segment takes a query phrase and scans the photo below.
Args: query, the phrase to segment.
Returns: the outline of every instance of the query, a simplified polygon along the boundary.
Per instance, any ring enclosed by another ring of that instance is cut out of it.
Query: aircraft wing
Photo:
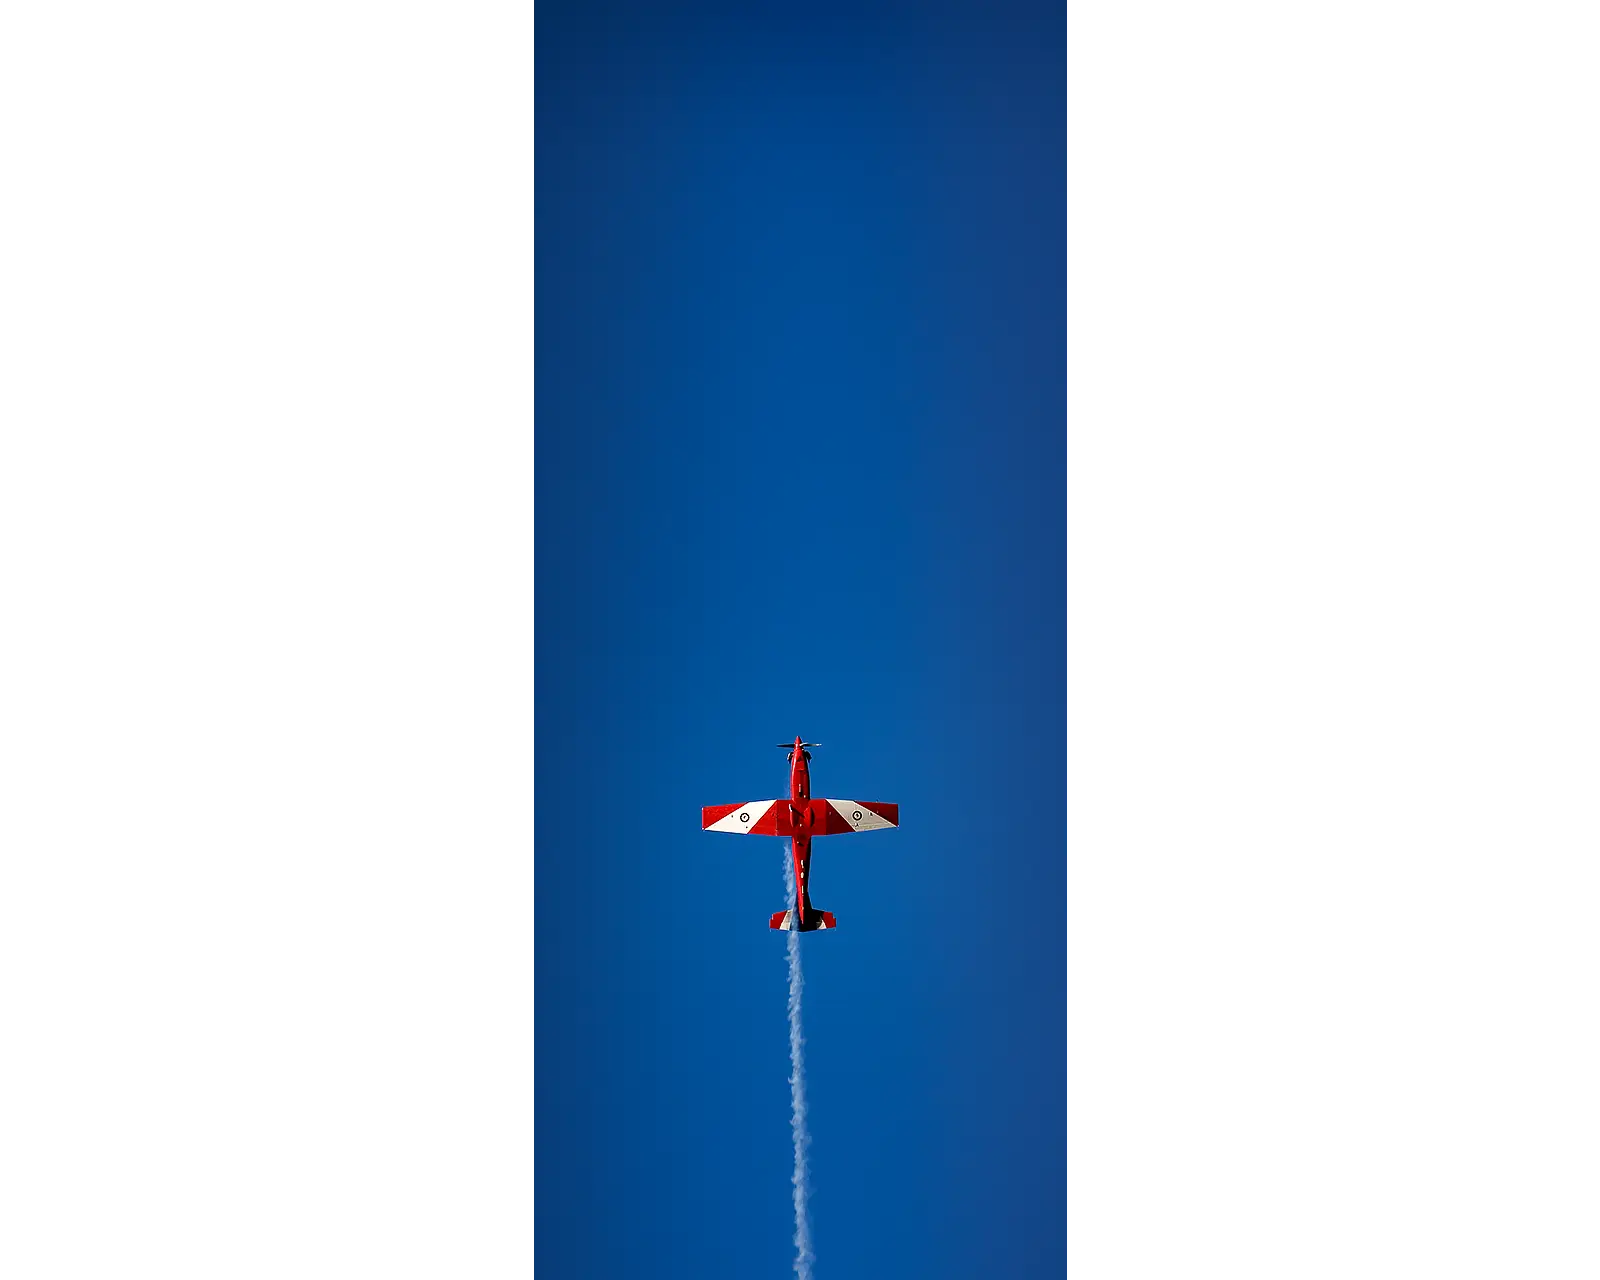
[[[786,802],[774,799],[728,805],[702,807],[702,829],[741,834],[757,834],[773,836],[778,835],[778,818],[780,811],[787,816]]]
[[[822,835],[845,834],[854,832],[884,829],[898,826],[898,804],[832,799],[811,801],[813,810],[817,813],[816,834]]]

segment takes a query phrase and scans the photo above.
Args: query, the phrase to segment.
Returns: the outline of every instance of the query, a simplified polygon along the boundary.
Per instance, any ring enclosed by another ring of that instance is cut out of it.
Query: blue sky
[[[781,795],[787,778],[777,743],[798,733],[824,744],[812,764],[816,794],[899,802],[900,830],[817,842],[812,899],[839,917],[837,932],[804,938],[815,1240],[821,1275],[1059,1275],[1065,1264],[1065,10],[925,16],[869,7],[849,18],[802,12],[547,4],[540,9],[537,521],[537,1089],[539,1262],[556,1275],[785,1275],[792,1261],[783,941],[764,924],[781,903],[781,843],[700,833],[699,806]]]

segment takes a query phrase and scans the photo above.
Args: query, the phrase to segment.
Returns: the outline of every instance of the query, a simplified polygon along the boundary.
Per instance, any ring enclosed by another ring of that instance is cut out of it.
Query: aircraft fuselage
[[[796,891],[795,908],[797,921],[806,922],[812,919],[814,914],[809,898],[808,883],[811,854],[811,828],[815,815],[810,805],[809,752],[802,745],[802,738],[797,736],[789,757],[791,768],[789,816],[793,827],[792,850]]]

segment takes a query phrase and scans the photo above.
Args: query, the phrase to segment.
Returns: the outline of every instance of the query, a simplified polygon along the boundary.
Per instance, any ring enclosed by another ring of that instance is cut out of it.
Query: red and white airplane
[[[740,804],[711,806],[702,808],[702,830],[793,838],[796,896],[794,908],[776,913],[770,919],[771,929],[807,931],[837,927],[834,914],[812,908],[808,890],[811,839],[815,836],[837,835],[898,826],[898,804],[810,798],[808,764],[814,743],[805,743],[797,736],[793,744],[778,744],[788,750],[791,767],[789,800],[764,800]]]

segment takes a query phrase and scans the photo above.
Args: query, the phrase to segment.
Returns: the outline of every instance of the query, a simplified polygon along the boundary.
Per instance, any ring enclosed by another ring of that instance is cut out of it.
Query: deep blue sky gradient
[[[901,803],[900,830],[817,842],[812,898],[839,917],[838,931],[803,938],[819,1277],[1057,1276],[1065,1271],[1066,128],[1064,7],[925,11],[866,5],[847,17],[795,9],[545,3],[538,27],[537,816],[537,1231],[541,1276],[783,1277],[792,1265],[784,940],[765,925],[781,904],[781,841],[702,834],[699,806],[782,795],[787,773],[776,743],[797,733],[825,744],[812,763],[817,794]]]

